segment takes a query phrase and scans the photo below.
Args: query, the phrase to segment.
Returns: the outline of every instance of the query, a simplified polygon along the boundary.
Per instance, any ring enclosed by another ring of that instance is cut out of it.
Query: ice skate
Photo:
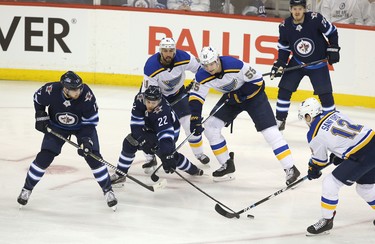
[[[330,231],[333,227],[333,222],[336,212],[336,211],[333,212],[333,216],[331,219],[327,219],[323,218],[321,219],[316,223],[308,227],[307,230],[306,236],[310,236],[323,235],[329,234],[329,229]]]
[[[17,197],[17,201],[20,205],[20,208],[28,203],[28,201],[32,191],[30,190],[28,190],[24,188],[21,191],[21,192],[18,198]]]
[[[116,206],[118,202],[113,191],[114,190],[110,190],[104,193],[106,194],[104,194],[108,207],[112,208],[113,211],[116,211],[117,207],[118,206]]]
[[[294,164],[293,167],[288,169],[284,169],[284,170],[286,174],[286,185],[290,185],[292,183],[297,180],[297,179],[300,175],[300,172],[299,171],[295,166]]]
[[[285,130],[286,120],[287,119],[283,119],[281,120],[276,119],[278,129],[280,130],[278,131],[283,131]]]
[[[117,187],[115,188],[123,187],[125,182],[126,182],[126,176],[123,176],[116,173],[114,173],[114,174],[110,176],[110,180],[111,180],[112,187]]]
[[[147,161],[146,162],[146,163],[142,165],[142,167],[144,170],[145,174],[150,174],[155,171],[157,164],[156,157],[153,155],[152,159]]]
[[[232,152],[229,153],[230,158],[226,161],[226,163],[222,165],[219,169],[213,172],[213,180],[216,182],[227,181],[234,180],[235,178],[233,173],[235,172],[234,157],[234,153]]]
[[[198,154],[200,155],[195,155],[198,160],[203,164],[208,164],[210,161],[210,159],[207,155],[203,154]]]

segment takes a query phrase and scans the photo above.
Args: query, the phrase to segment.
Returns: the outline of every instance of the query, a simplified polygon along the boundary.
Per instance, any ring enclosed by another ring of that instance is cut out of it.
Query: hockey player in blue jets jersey
[[[185,156],[180,153],[175,151],[176,149],[175,143],[178,139],[180,128],[180,124],[176,115],[167,101],[163,98],[160,87],[151,85],[142,93],[138,93],[134,100],[130,123],[131,133],[127,135],[123,141],[122,149],[117,167],[124,172],[127,173],[135,157],[135,153],[139,150],[141,150],[148,154],[156,154],[161,159],[163,168],[166,173],[172,173],[176,168],[184,171],[191,175],[203,175],[203,171],[190,162]],[[125,181],[126,177],[116,173],[111,176],[112,184],[120,185]]]
[[[261,132],[268,143],[272,148],[275,155],[281,164],[286,174],[286,184],[288,185],[296,180],[300,174],[293,161],[290,149],[277,127],[273,112],[264,89],[265,85],[261,73],[248,64],[229,56],[219,56],[216,50],[211,47],[204,47],[201,52],[199,57],[203,68],[198,71],[195,78],[196,82],[190,93],[190,105],[192,114],[191,119],[191,131],[198,135],[204,131],[212,150],[222,167],[213,172],[214,181],[221,181],[234,179],[235,168],[233,158],[233,153],[228,153],[226,141],[221,132],[222,128],[232,122],[241,112],[246,111],[254,122],[257,131]],[[202,127],[202,107],[210,88],[213,88],[223,94],[213,111],[224,102],[227,101],[222,108],[217,111]]]
[[[312,154],[308,164],[308,177],[310,180],[319,178],[322,175],[321,171],[329,162],[338,165],[334,170],[323,179],[321,202],[322,218],[316,223],[307,228],[307,235],[316,235],[326,233],[333,228],[333,222],[336,212],[336,208],[339,201],[339,191],[342,186],[350,186],[355,183],[357,192],[367,203],[371,208],[375,210],[375,132],[370,128],[353,121],[347,116],[337,111],[324,112],[320,103],[314,98],[309,98],[302,102],[299,108],[298,115],[299,119],[305,121],[309,127],[307,138]],[[329,157],[327,151],[331,153]]]
[[[322,62],[299,69],[294,70],[283,73],[283,69],[292,67],[300,64],[312,62],[327,58],[330,65],[339,62],[340,56],[339,54],[340,48],[338,44],[338,33],[336,27],[325,19],[320,13],[312,12],[306,12],[306,0],[290,0],[290,8],[291,16],[287,18],[279,25],[278,58],[275,62],[271,70],[271,79],[282,76],[279,85],[278,95],[276,107],[276,117],[279,130],[284,131],[290,105],[291,96],[297,89],[303,77],[306,76],[310,79],[315,95],[318,95],[323,107],[323,111],[331,111],[335,110],[334,99],[332,93],[332,86],[328,66],[326,62]],[[288,60],[291,53],[292,57]]]
[[[190,88],[184,86],[185,77],[185,71],[189,71],[195,74],[200,67],[199,63],[195,57],[184,51],[176,49],[176,44],[173,38],[163,38],[159,45],[159,52],[151,56],[147,61],[144,67],[144,79],[141,90],[143,92],[151,85],[160,86],[163,95],[172,106],[178,117],[181,125],[184,129],[186,136],[190,134],[190,113],[187,94]],[[209,158],[204,154],[203,149],[202,136],[192,136],[189,140],[190,146],[194,154],[199,161],[204,164],[209,163]],[[147,161],[143,166],[146,173],[151,172],[157,164],[154,156],[146,155]]]
[[[34,93],[34,97],[35,119],[36,119],[35,128],[39,131],[45,133],[41,147],[41,151],[37,155],[35,159],[31,164],[27,174],[24,186],[17,200],[22,205],[26,205],[33,189],[40,180],[56,156],[61,153],[61,149],[65,142],[52,134],[47,132],[47,127],[67,138],[72,135],[76,136],[79,145],[78,154],[84,157],[91,169],[93,174],[103,191],[108,207],[116,208],[117,200],[113,191],[107,167],[100,162],[85,154],[85,152],[91,152],[100,157],[98,136],[96,129],[99,120],[98,113],[98,109],[95,96],[89,86],[83,83],[81,78],[75,72],[69,71],[61,76],[60,82],[55,82],[47,83]]]

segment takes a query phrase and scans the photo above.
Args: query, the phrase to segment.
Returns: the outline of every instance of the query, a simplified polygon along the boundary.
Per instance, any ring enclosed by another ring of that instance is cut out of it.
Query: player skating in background
[[[306,0],[290,0],[290,8],[291,16],[285,19],[279,26],[278,57],[271,70],[271,80],[275,77],[282,77],[278,86],[279,87],[276,108],[276,118],[279,130],[284,131],[290,105],[291,96],[297,89],[303,77],[308,75],[314,90],[314,94],[319,96],[324,111],[331,111],[335,110],[334,99],[332,93],[332,86],[328,67],[326,62],[322,62],[299,69],[294,70],[283,73],[283,69],[299,65],[303,63],[309,63],[327,58],[329,64],[338,63],[340,58],[339,54],[340,48],[338,45],[338,35],[336,27],[325,19],[321,14],[314,12],[306,12]],[[288,60],[291,52],[293,56]]]
[[[329,174],[325,177],[323,181],[321,201],[322,217],[318,222],[312,225],[307,228],[307,235],[314,235],[326,233],[333,228],[333,221],[336,213],[336,209],[339,199],[339,191],[341,187],[345,185],[350,186],[356,182],[356,192],[375,210],[375,132],[366,126],[357,123],[338,111],[324,112],[320,103],[314,98],[309,98],[300,104],[298,115],[299,119],[304,120],[309,127],[307,137],[312,154],[309,162],[308,179],[318,179],[321,175],[321,169],[325,167],[329,161],[338,166]],[[327,151],[331,152],[329,159]]]
[[[141,150],[148,154],[156,154],[161,159],[163,168],[166,173],[172,173],[177,168],[186,172],[191,175],[203,175],[203,171],[190,162],[185,156],[178,152],[175,152],[176,148],[175,144],[178,139],[180,128],[180,124],[177,116],[167,101],[163,97],[159,86],[150,86],[142,93],[138,93],[134,100],[130,123],[131,133],[124,138],[122,148],[117,167],[120,170],[127,173],[135,157],[135,153],[139,150]],[[126,177],[116,173],[111,176],[112,184],[121,184],[125,181]]]
[[[201,66],[195,57],[184,51],[176,49],[176,44],[173,38],[163,38],[160,43],[159,48],[159,52],[151,56],[147,61],[144,67],[144,78],[141,90],[143,92],[151,85],[159,86],[163,95],[172,106],[178,117],[181,125],[184,129],[186,136],[190,135],[190,115],[191,115],[188,102],[188,94],[189,88],[185,88],[184,84],[185,78],[185,71],[189,71],[195,74]],[[193,136],[189,139],[189,143],[192,150],[197,159],[203,164],[209,163],[210,159],[203,153],[202,136]],[[148,174],[157,164],[155,156],[151,154],[146,156],[147,162],[142,166]]]
[[[248,64],[229,56],[219,56],[216,50],[211,47],[204,47],[201,52],[199,57],[203,68],[198,71],[195,78],[196,82],[190,93],[190,105],[192,114],[191,119],[191,131],[199,135],[204,131],[212,150],[222,167],[212,173],[215,181],[229,180],[233,178],[233,174],[235,170],[234,162],[228,151],[226,141],[221,132],[222,128],[231,123],[241,112],[246,111],[254,122],[257,131],[261,132],[265,139],[272,148],[275,155],[280,162],[286,174],[286,184],[288,185],[296,180],[300,174],[293,161],[290,149],[277,127],[273,112],[264,89],[265,85],[261,74]],[[216,107],[228,100],[224,106],[211,118],[202,126],[202,107],[210,88],[213,88],[223,94]]]
[[[17,200],[20,205],[27,205],[31,193],[36,185],[41,179],[55,157],[61,153],[61,149],[65,142],[52,134],[47,132],[47,127],[67,138],[72,135],[76,136],[78,143],[82,148],[77,150],[79,155],[83,156],[90,167],[97,181],[102,189],[108,206],[114,208],[117,204],[117,200],[113,191],[108,171],[106,166],[85,154],[85,152],[91,152],[97,156],[101,157],[99,150],[99,142],[96,127],[99,121],[98,110],[95,97],[89,86],[83,83],[81,78],[75,72],[69,71],[61,76],[60,82],[55,82],[47,83],[34,93],[35,120],[36,119],[35,127],[38,131],[45,132],[41,147],[41,150],[31,164],[27,174],[24,186]]]

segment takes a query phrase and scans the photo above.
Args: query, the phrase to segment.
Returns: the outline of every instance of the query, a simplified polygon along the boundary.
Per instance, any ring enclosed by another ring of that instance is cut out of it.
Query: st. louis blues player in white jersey
[[[201,112],[203,104],[210,88],[212,88],[224,94],[215,107],[217,107],[228,100],[224,106],[219,110],[205,123],[204,128],[205,135],[209,141],[212,150],[222,167],[212,173],[215,181],[232,180],[235,169],[233,158],[233,153],[229,154],[226,143],[221,131],[224,126],[229,124],[236,118],[239,113],[245,111],[249,114],[253,121],[257,130],[261,132],[266,140],[272,148],[275,155],[280,162],[286,173],[286,184],[288,185],[296,180],[300,174],[298,170],[294,165],[290,149],[277,127],[273,112],[264,90],[265,85],[261,73],[256,71],[252,66],[237,59],[229,56],[219,56],[216,50],[211,47],[204,47],[200,54],[200,62],[204,68],[200,69],[196,75],[196,83],[192,89],[190,95],[190,105],[192,114],[191,119],[191,131],[198,135],[203,132]]]
[[[178,117],[181,125],[184,129],[187,136],[190,134],[190,112],[187,93],[190,90],[184,86],[185,76],[185,71],[190,71],[195,74],[201,66],[195,57],[184,51],[176,49],[176,44],[173,38],[163,38],[159,45],[159,52],[151,56],[147,61],[144,67],[144,79],[141,90],[143,92],[147,89],[149,85],[154,85],[160,87],[163,95],[172,106]],[[209,158],[203,153],[202,136],[192,136],[189,140],[190,146],[194,154],[199,161],[204,164],[209,163]],[[143,165],[146,173],[156,166],[156,161],[153,156],[148,155],[148,163]]]
[[[41,147],[41,151],[37,155],[35,159],[31,164],[27,174],[24,186],[17,200],[22,205],[26,205],[33,189],[40,180],[56,156],[61,153],[61,149],[65,142],[47,131],[47,127],[67,138],[72,135],[76,136],[78,143],[81,147],[78,151],[79,155],[83,156],[90,167],[94,176],[102,189],[109,207],[116,208],[117,200],[112,189],[111,183],[108,171],[106,166],[83,152],[91,152],[101,158],[99,150],[99,142],[96,127],[99,121],[98,110],[95,97],[89,86],[83,83],[81,78],[75,72],[69,71],[61,76],[60,82],[55,82],[47,83],[34,93],[34,99],[35,116],[36,120],[35,127],[38,131],[45,133]],[[47,107],[48,113],[46,112]]]
[[[341,187],[345,185],[350,186],[357,182],[356,189],[358,194],[375,210],[375,132],[368,127],[357,123],[353,121],[347,116],[337,111],[323,112],[321,104],[314,98],[309,98],[300,104],[298,115],[299,119],[304,120],[310,128],[307,134],[307,139],[312,152],[311,158],[309,162],[308,179],[317,179],[322,175],[321,170],[330,162],[338,166],[329,174],[324,178],[323,183],[321,200],[322,218],[316,223],[307,228],[307,235],[314,235],[326,233],[333,228],[333,220],[336,213],[336,209],[339,199],[339,191]],[[331,152],[329,159],[327,151]]]
[[[303,77],[308,76],[314,90],[314,94],[318,95],[323,107],[324,111],[331,111],[335,110],[334,99],[332,93],[332,86],[328,66],[326,62],[322,62],[299,69],[293,70],[283,73],[283,68],[288,68],[299,65],[303,63],[309,63],[327,58],[330,65],[339,62],[340,57],[339,54],[340,48],[338,44],[338,33],[336,27],[325,19],[321,14],[314,12],[306,12],[306,0],[290,0],[290,8],[291,16],[287,18],[279,25],[278,58],[271,70],[271,78],[282,76],[280,80],[276,107],[276,117],[279,129],[284,131],[286,121],[288,114],[292,93],[296,91]],[[291,53],[292,57],[288,60]]]
[[[203,175],[203,171],[190,162],[185,156],[178,152],[175,152],[176,149],[175,144],[179,136],[180,126],[177,116],[167,101],[162,96],[160,87],[151,85],[146,89],[144,93],[138,93],[134,100],[130,123],[131,133],[124,138],[122,148],[117,167],[124,172],[127,173],[135,157],[135,154],[139,149],[149,154],[157,154],[161,161],[165,172],[172,173],[177,168],[186,172],[191,175]],[[125,181],[126,177],[116,173],[111,176],[112,184],[121,184]]]

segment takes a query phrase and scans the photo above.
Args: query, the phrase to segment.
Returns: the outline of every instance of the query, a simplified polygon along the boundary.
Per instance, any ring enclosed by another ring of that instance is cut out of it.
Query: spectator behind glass
[[[369,10],[369,14],[370,18],[369,23],[370,26],[375,26],[375,0],[369,0],[370,6]]]
[[[265,5],[264,4],[262,0],[250,0],[240,1],[236,0],[238,1],[232,1],[232,3],[234,7],[234,13],[243,15],[252,16],[266,17]]]
[[[123,6],[136,7],[147,8],[151,8],[166,9],[167,1],[168,0],[127,0],[125,4],[123,4]]]
[[[364,23],[360,10],[359,5],[357,0],[322,0],[321,7],[321,14],[330,22],[336,23],[353,24],[363,25]]]
[[[206,12],[210,11],[210,0],[167,0],[167,8],[169,9],[176,10],[195,11],[199,11]]]
[[[210,0],[210,12],[217,13],[226,13],[225,6],[225,0]],[[234,12],[234,8],[232,4],[230,4],[229,9],[228,15],[229,14],[233,14]]]
[[[371,5],[373,6],[372,11],[374,11],[375,7],[375,0],[358,0],[358,3],[360,11],[361,17],[363,20],[363,25],[369,26],[373,26],[375,25],[374,20],[375,16],[374,18],[375,13],[373,12],[371,12]]]

